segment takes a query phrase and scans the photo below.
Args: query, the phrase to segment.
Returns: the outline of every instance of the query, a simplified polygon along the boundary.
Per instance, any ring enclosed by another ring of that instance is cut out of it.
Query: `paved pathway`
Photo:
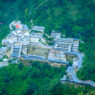
[[[66,79],[66,75],[62,78],[59,80],[62,82],[67,82],[65,81],[77,83],[80,84],[89,85],[95,88],[95,82],[94,82],[90,80],[83,81],[79,79],[78,78],[76,74],[76,72],[73,67],[74,66],[68,66],[67,70],[67,74],[69,78],[70,79]],[[77,55],[78,59],[78,68],[79,70],[82,66],[83,55],[79,53],[76,53],[72,52],[68,54]]]

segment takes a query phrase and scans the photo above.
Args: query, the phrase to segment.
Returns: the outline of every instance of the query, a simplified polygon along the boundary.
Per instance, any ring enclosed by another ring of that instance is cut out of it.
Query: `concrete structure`
[[[4,58],[3,57],[2,53],[1,55],[0,53],[0,59]]]
[[[29,60],[42,61],[46,61],[46,57],[35,55],[22,55],[21,58],[24,58],[25,60]]]
[[[14,35],[10,34],[7,36],[7,40],[10,44],[18,42],[17,41],[17,37]]]
[[[22,46],[19,45],[15,46],[14,44],[12,54],[11,56],[13,58],[11,59],[18,58],[21,56],[21,52]]]
[[[44,32],[45,28],[46,27],[38,26],[34,26],[33,25],[32,30],[37,31]]]
[[[14,21],[10,23],[9,27],[12,31],[14,28],[19,29],[23,29],[23,24],[22,26],[21,21]]]
[[[60,33],[56,31],[52,31],[51,36],[54,40],[53,41],[54,45],[51,46],[43,44],[46,42],[45,41],[43,37],[43,33],[45,29],[45,27],[37,26],[33,26],[32,29],[29,29],[27,25],[25,25],[21,24],[21,21],[13,21],[9,26],[12,31],[11,32],[7,37],[7,38],[2,41],[3,46],[4,45],[11,46],[12,48],[10,52],[7,52],[9,56],[11,52],[11,57],[14,58],[19,58],[21,54],[21,53],[25,55],[27,55],[28,48],[30,44],[35,47],[35,46],[38,47],[38,49],[41,53],[41,48],[40,50],[39,47],[42,48],[49,49],[48,53],[44,50],[42,51],[46,52],[47,56],[47,58],[49,61],[53,61],[53,62],[55,61],[60,63],[64,62],[62,63],[66,62],[66,54],[64,54],[69,52],[69,53],[73,51],[74,52],[78,52],[79,41],[72,38],[61,38],[61,33]],[[35,51],[35,53],[32,52],[34,51],[31,51],[33,55],[34,53],[38,54],[40,53],[36,53],[39,51]],[[45,55],[44,52],[43,55]],[[31,33],[29,32],[32,31]],[[1,57],[2,59],[2,54]],[[42,43],[43,41],[44,43]],[[22,49],[22,53],[21,51]]]
[[[79,44],[79,40],[75,39],[74,39],[72,47],[72,52],[80,52],[78,50]]]
[[[2,44],[5,45],[10,45],[11,44],[12,45],[18,43],[21,45],[25,44],[23,45],[25,45],[29,44],[30,38],[30,30],[29,30],[27,25],[20,24],[22,23],[19,21],[13,21],[9,26],[12,31],[11,32],[7,37],[6,39],[2,40]]]
[[[45,57],[47,56],[48,61],[60,63],[66,63],[66,64],[69,62],[66,62],[66,54],[64,54],[69,52],[69,53],[73,51],[74,52],[78,52],[79,41],[77,39],[69,38],[61,38],[61,33],[54,31],[52,31],[51,36],[54,40],[53,41],[54,44],[51,46],[43,44],[46,42],[45,41],[43,37],[43,33],[45,29],[45,27],[37,26],[33,26],[32,29],[28,29],[28,26],[26,25],[21,24],[21,22],[19,21],[13,21],[9,26],[12,31],[11,32],[7,37],[7,38],[2,41],[2,44],[5,45],[10,46],[12,47],[10,52],[7,52],[9,56],[11,52],[11,58],[19,58],[21,56],[21,52],[24,55],[28,55],[28,53],[31,54],[31,53],[28,52],[28,49],[33,53],[32,54],[31,56],[25,57],[23,58],[28,59],[28,58],[30,59],[34,59],[32,58],[37,59],[42,58],[42,56]],[[27,48],[31,46],[29,45],[31,44],[34,48],[37,47],[37,51],[36,49],[34,54],[33,49],[32,50],[32,52],[31,49],[32,48]],[[42,54],[41,49],[41,48],[45,49],[43,50],[43,54]],[[37,53],[38,54],[41,56],[38,57]],[[40,52],[41,52],[42,55],[40,55]],[[44,50],[47,49],[49,50]],[[2,54],[1,57],[2,59]],[[30,32],[31,30],[31,34]],[[42,43],[43,41],[44,43]],[[37,56],[34,56],[35,55]]]
[[[5,54],[6,52],[6,47],[1,47],[0,50],[0,54]]]
[[[3,39],[2,41],[2,45],[6,45],[10,43],[9,42],[7,39]]]
[[[41,41],[45,42],[44,38],[43,37],[43,33],[45,29],[45,27],[37,26],[33,26],[32,29],[29,29],[27,25],[25,25],[21,24],[21,21],[13,21],[9,26],[11,30],[11,32],[7,37],[7,38],[2,40],[2,44],[7,46],[4,47],[0,48],[0,59],[2,59],[4,55],[8,56],[8,57],[13,59],[24,58],[26,60],[35,60],[49,62],[53,62],[57,63],[64,64],[68,66],[67,71],[67,76],[65,75],[60,81],[67,81],[82,84],[90,85],[94,87],[95,87],[95,82],[91,81],[83,81],[78,79],[76,74],[76,70],[75,69],[79,70],[82,66],[82,62],[83,56],[79,53],[78,49],[79,45],[79,41],[78,39],[70,38],[61,38],[61,33],[55,32],[57,31],[52,31],[51,36],[46,36],[52,38],[53,37],[54,40],[53,41],[54,44],[51,46],[41,43]],[[73,59],[73,65],[71,66],[67,65],[70,64],[66,61],[66,54],[76,55],[77,57]],[[7,66],[8,64],[8,59],[4,59],[3,62],[0,62],[0,67]],[[12,63],[14,64],[18,63],[18,60],[13,60]],[[67,79],[67,77],[68,76],[69,79]],[[7,50],[6,52],[6,48],[7,47]],[[32,33],[29,32],[32,31]],[[36,46],[37,50],[35,48]],[[35,53],[33,52],[34,50],[35,52]],[[30,51],[27,50],[29,49]],[[31,51],[32,53],[29,52]],[[43,54],[42,52],[43,50]]]
[[[61,51],[66,52],[78,52],[79,42],[80,41],[72,38],[61,38],[59,39],[54,39],[54,48],[55,48]]]
[[[30,42],[34,43],[32,42],[36,43],[39,43],[40,39],[38,38],[32,38],[31,37]]]
[[[68,65],[68,62],[66,60],[66,54],[65,56],[64,52],[55,50],[56,49],[51,49],[49,52],[48,57],[48,61],[57,63],[64,64]]]
[[[23,30],[28,30],[29,29],[27,25],[25,25],[27,24],[23,25]]]
[[[0,59],[2,59],[5,54],[6,56],[6,47],[1,47],[0,50]]]
[[[32,32],[30,35],[30,42],[32,42],[39,43],[42,38],[43,40],[43,34],[41,33]]]
[[[42,38],[44,36],[42,35],[44,34],[40,33],[33,32],[30,34],[31,38]]]
[[[22,53],[23,55],[27,55],[28,45],[23,45],[22,48]]]
[[[48,60],[52,60],[51,59],[53,60],[66,61],[66,54],[65,56],[64,52],[55,50],[56,49],[51,49],[49,52],[48,56]]]
[[[71,52],[73,41],[73,39],[71,38],[62,38],[58,39],[54,39],[54,46],[56,47],[53,47],[61,50],[61,51],[66,52]]]
[[[62,38],[61,37],[61,33],[55,32],[57,31],[52,31],[51,36],[52,37],[58,39]]]

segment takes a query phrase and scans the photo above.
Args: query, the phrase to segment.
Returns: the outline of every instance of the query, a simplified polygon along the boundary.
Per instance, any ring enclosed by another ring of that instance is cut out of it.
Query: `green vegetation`
[[[0,68],[0,95],[48,95],[48,93],[52,87],[56,85],[59,81],[59,80],[63,75],[64,73],[65,75],[65,69],[64,67],[60,68],[52,67],[46,63],[44,64],[39,63],[41,62],[31,62],[32,67],[23,66],[23,64],[15,65],[10,65],[6,67],[2,68]]]
[[[14,65],[12,64],[6,67],[0,68],[0,95],[79,95],[77,94],[81,92],[85,93],[92,89],[93,92],[93,89],[88,87],[85,87],[77,86],[77,89],[76,86],[68,84],[64,84],[62,85],[59,81],[60,79],[65,73],[66,68],[62,67],[61,68],[53,67],[52,67],[46,63],[43,64],[39,62],[33,61],[35,62],[30,62],[31,64],[31,66],[25,66],[21,63],[17,65],[16,64]]]
[[[0,0],[0,41],[7,36],[8,33],[10,32],[8,26],[10,22],[16,19],[17,20],[21,20],[23,24],[24,23],[28,24],[29,28],[31,25],[31,18],[33,21],[34,25],[46,26],[45,34],[46,32],[49,36],[52,30],[57,30],[61,32],[62,34],[62,36],[79,38],[80,39],[84,41],[84,43],[80,44],[80,51],[84,53],[85,55],[84,61],[83,64],[83,68],[80,69],[77,74],[80,79],[86,80],[86,79],[95,81],[95,9],[95,0],[35,0]],[[11,95],[12,92],[10,91],[14,91],[14,93],[20,93],[20,95],[21,95],[22,90],[26,88],[26,84],[26,81],[22,81],[22,79],[19,84],[15,83],[15,81],[11,82],[8,83],[10,83],[8,86],[4,86],[5,84],[5,82],[3,80],[0,84],[2,88],[2,90],[0,90],[1,93],[10,93],[10,95]],[[13,66],[9,66],[8,69],[11,69],[8,71],[15,73],[17,69],[17,66],[11,67]],[[2,68],[0,73],[5,72],[7,73],[5,68]],[[24,74],[25,74],[27,69],[26,69],[22,71],[24,72],[18,72]],[[5,77],[2,75],[0,75],[1,79],[7,78],[7,76]],[[21,83],[25,88],[23,88],[19,89],[20,85],[22,87]],[[33,89],[35,89],[35,88],[39,91],[34,84]],[[72,94],[68,92],[70,91],[66,91],[70,94],[64,94],[66,95],[70,95]],[[20,75],[18,75],[18,78],[22,76]],[[61,94],[54,94],[57,95],[63,95]],[[27,75],[31,73],[29,71]],[[44,87],[40,89],[43,90],[44,88]],[[5,87],[6,87],[6,91],[5,92]],[[42,80],[46,82],[44,79]],[[9,74],[10,76],[12,75],[10,74]],[[7,81],[9,81],[8,78]],[[37,83],[38,85],[40,84],[38,83]],[[50,85],[53,86],[53,84]],[[27,89],[27,90],[31,91],[28,89]],[[1,47],[1,42],[0,45]],[[23,67],[26,68],[28,67]],[[35,83],[38,81],[34,82]],[[12,87],[11,89],[9,88]],[[15,90],[12,89],[14,88]],[[77,89],[79,88],[74,88]],[[45,91],[40,91],[43,92]],[[73,94],[76,95],[78,94]]]
[[[53,38],[49,35],[51,34],[45,34],[44,32],[43,37],[46,41],[47,44],[49,45],[53,45]]]

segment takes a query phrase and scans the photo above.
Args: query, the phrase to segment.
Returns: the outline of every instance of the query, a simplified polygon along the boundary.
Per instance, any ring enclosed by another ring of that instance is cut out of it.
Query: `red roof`
[[[21,25],[16,25],[16,28],[19,28],[20,26]]]

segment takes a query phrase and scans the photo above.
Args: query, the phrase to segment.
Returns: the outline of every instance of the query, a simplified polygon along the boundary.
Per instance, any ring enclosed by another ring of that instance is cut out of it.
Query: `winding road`
[[[78,79],[77,74],[76,76],[76,71],[75,71],[73,66],[68,66],[67,71],[66,71],[69,78],[70,79],[66,79],[66,75],[62,76],[64,77],[59,80],[63,83],[66,82],[71,82],[79,84],[89,85],[95,88],[95,82],[94,82],[90,80],[83,81],[83,80]],[[76,53],[72,52],[67,54],[76,55],[78,58],[78,68],[79,70],[82,66],[83,55],[79,53]]]

